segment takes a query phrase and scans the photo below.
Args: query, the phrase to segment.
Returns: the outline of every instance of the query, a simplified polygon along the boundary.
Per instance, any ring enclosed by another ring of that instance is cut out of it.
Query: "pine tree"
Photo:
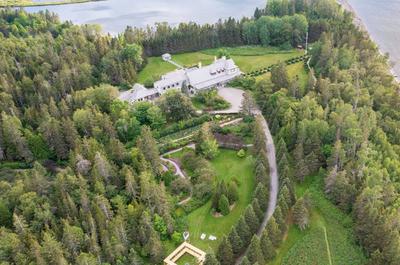
[[[261,209],[257,198],[254,198],[251,205],[252,205],[254,211],[259,220],[260,224],[263,221],[264,217],[264,213]]]
[[[217,259],[214,255],[215,254],[207,254],[203,265],[220,265],[219,261]]]
[[[274,85],[275,91],[277,91],[282,88],[289,88],[290,81],[289,76],[286,67],[287,66],[283,63],[279,63],[277,66],[272,68],[271,75],[271,81]]]
[[[267,224],[266,229],[268,235],[274,247],[278,247],[280,245],[281,239],[281,232],[279,229],[279,227],[275,220],[276,219],[272,216],[269,220]]]
[[[267,230],[264,230],[261,237],[260,242],[261,248],[263,253],[264,259],[267,262],[271,261],[276,256],[276,252],[275,248],[272,243],[269,237]]]
[[[218,208],[222,215],[226,216],[227,215],[230,213],[230,209],[229,202],[228,198],[224,195],[223,194],[220,198],[218,205]]]
[[[241,252],[244,246],[242,241],[235,228],[233,226],[228,236],[228,239],[232,247],[232,251],[233,251],[235,257],[237,257]]]
[[[230,244],[226,237],[224,237],[221,242],[218,248],[217,253],[217,258],[219,261],[221,265],[232,265],[234,262],[234,257],[231,245]]]
[[[161,161],[159,155],[159,153],[156,142],[152,135],[150,128],[146,126],[143,126],[141,132],[141,136],[137,143],[138,148],[140,149],[144,156],[146,160],[150,163],[152,172],[157,176],[161,175],[162,171]]]
[[[294,206],[293,211],[293,216],[295,224],[298,225],[301,230],[305,230],[308,225],[309,221],[309,212],[306,206],[305,202],[303,198],[299,198]]]
[[[246,222],[249,228],[251,233],[256,233],[259,228],[260,223],[258,218],[255,213],[251,205],[249,205],[246,209],[244,216]]]
[[[250,229],[245,220],[243,216],[239,219],[238,225],[237,223],[236,227],[236,230],[243,243],[244,247],[245,246],[250,243],[251,238],[252,234],[250,231]]]
[[[231,205],[235,203],[239,198],[239,194],[237,185],[235,181],[231,181],[228,185],[227,190],[227,196]]]
[[[269,198],[268,192],[266,188],[262,183],[258,183],[257,188],[256,188],[254,197],[258,200],[261,210],[264,211],[266,210],[268,206]]]
[[[260,264],[264,264],[264,260],[263,253],[261,249],[259,237],[255,235],[252,239],[246,256],[247,256],[251,264],[253,264],[257,262]]]
[[[273,215],[278,225],[279,229],[280,230],[282,234],[281,233],[281,238],[283,238],[283,236],[286,231],[286,223],[285,216],[283,214],[281,209],[279,205],[278,205],[275,210]]]

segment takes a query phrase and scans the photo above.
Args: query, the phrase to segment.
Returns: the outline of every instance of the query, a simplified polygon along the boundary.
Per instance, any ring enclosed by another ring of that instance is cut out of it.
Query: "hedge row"
[[[167,127],[160,130],[157,130],[153,131],[153,134],[156,139],[175,133],[182,130],[197,126],[204,123],[212,120],[212,117],[208,114],[204,114],[204,115],[175,123]]]
[[[182,139],[178,141],[165,143],[158,146],[160,154],[163,154],[173,150],[176,149],[183,147],[193,142],[194,136],[193,134],[192,136]]]
[[[269,72],[271,72],[272,69],[278,65],[279,64],[275,64],[268,67],[262,68],[248,73],[244,74],[245,77],[249,77],[247,76],[254,77],[259,76]],[[309,57],[308,55],[305,55],[301,56],[289,59],[283,62],[287,65],[291,65],[299,62],[306,61]]]

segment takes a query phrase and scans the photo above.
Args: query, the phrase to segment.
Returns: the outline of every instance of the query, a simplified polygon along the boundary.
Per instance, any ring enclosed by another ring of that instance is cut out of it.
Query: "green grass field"
[[[305,87],[306,83],[307,83],[308,75],[304,66],[304,62],[301,62],[287,66],[287,70],[290,78],[294,78],[294,77],[298,76],[299,80],[299,83],[301,87]],[[256,81],[259,82],[266,79],[270,79],[271,75],[271,73],[269,72],[267,73],[256,77]]]
[[[301,198],[307,191],[312,199],[312,206],[310,222],[310,227],[304,231],[300,231],[296,226],[291,224],[285,240],[279,250],[276,258],[268,265],[308,265],[312,264],[325,265],[344,265],[342,264],[360,265],[365,264],[366,260],[360,248],[356,245],[354,237],[352,233],[352,222],[351,217],[345,214],[338,209],[328,200],[324,196],[322,190],[322,183],[318,180],[319,176],[307,178],[303,184],[297,185],[296,190],[297,196]]]
[[[282,50],[272,47],[250,46],[242,46],[244,47],[229,48],[225,48],[242,71],[247,72],[271,65],[284,60],[302,55],[304,52],[297,50]],[[144,69],[138,74],[138,82],[143,83],[149,79],[156,79],[160,76],[168,72],[172,71],[177,68],[169,63],[163,61],[161,57],[152,57],[148,58],[148,63]],[[218,49],[209,49],[203,51],[173,55],[173,60],[184,66],[189,66],[196,65],[200,62],[204,65],[211,64],[218,53]]]
[[[207,252],[211,252],[215,251],[220,241],[224,235],[228,234],[232,226],[236,224],[246,207],[251,201],[254,188],[255,187],[253,170],[254,160],[250,155],[243,159],[236,156],[236,151],[221,149],[219,155],[211,161],[211,163],[217,174],[218,180],[224,180],[227,182],[233,179],[237,180],[239,184],[239,200],[229,215],[217,218],[212,215],[211,210],[211,201],[207,202],[206,204],[190,213],[187,217],[190,236],[190,243],[199,248]],[[213,235],[217,237],[217,241],[212,241],[208,240],[208,235]],[[207,236],[206,240],[201,240],[200,235],[204,232]],[[175,157],[179,157],[182,155],[178,153],[173,156]]]

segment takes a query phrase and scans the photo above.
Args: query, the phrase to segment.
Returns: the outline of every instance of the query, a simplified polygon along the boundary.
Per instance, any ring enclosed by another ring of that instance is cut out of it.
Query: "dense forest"
[[[353,25],[351,14],[344,12],[332,1],[311,1],[307,14],[311,27],[317,21],[327,29],[312,46],[310,64],[312,68],[308,84],[304,90],[292,85],[284,68],[275,71],[270,82],[259,83],[254,89],[258,102],[270,122],[278,147],[278,153],[284,153],[284,161],[280,163],[280,177],[302,182],[305,177],[321,169],[326,169],[325,186],[325,193],[339,208],[353,216],[355,221],[354,234],[370,259],[369,264],[400,264],[400,246],[399,171],[400,167],[399,130],[400,87],[389,73],[387,59],[380,54],[377,47],[368,36]],[[288,1],[271,1],[271,10],[281,10]],[[280,12],[274,11],[274,15],[284,15]]]
[[[285,231],[285,219],[289,210],[295,203],[292,183],[303,181],[305,177],[320,170],[325,172],[325,193],[339,208],[353,216],[355,221],[354,233],[373,265],[398,265],[400,260],[400,183],[400,131],[400,89],[388,71],[387,59],[380,55],[376,45],[353,25],[351,14],[342,11],[334,0],[270,0],[265,9],[257,9],[253,18],[230,19],[211,25],[182,24],[177,27],[160,24],[144,30],[128,27],[124,33],[116,37],[102,34],[97,26],[80,26],[60,22],[56,15],[49,13],[29,14],[22,10],[0,10],[0,264],[159,264],[166,255],[161,241],[167,238],[179,243],[186,222],[175,215],[173,209],[174,198],[164,184],[171,181],[171,172],[163,172],[155,139],[176,124],[192,123],[199,119],[189,99],[179,93],[168,94],[156,104],[142,103],[131,105],[116,100],[119,87],[127,87],[135,82],[137,73],[145,66],[147,57],[165,52],[184,52],[216,47],[249,44],[273,45],[283,47],[303,45],[307,29],[312,43],[309,78],[306,88],[302,90],[289,79],[284,64],[273,70],[271,80],[250,87],[273,132],[277,148],[281,186],[278,208],[260,237],[254,236],[262,219],[262,212],[267,206],[268,168],[265,158],[264,142],[258,121],[255,122],[255,147],[257,188],[251,204],[218,249],[216,256],[209,255],[206,264],[230,264],[250,246],[241,264],[261,264],[272,259]],[[199,198],[210,197],[209,185],[212,174],[205,159],[197,164],[199,181],[195,183]],[[197,141],[210,148],[209,132],[206,126],[199,134]],[[176,182],[175,189],[186,189],[187,185]],[[206,157],[213,154],[205,150],[196,150]],[[295,209],[304,209],[304,203],[297,201]]]

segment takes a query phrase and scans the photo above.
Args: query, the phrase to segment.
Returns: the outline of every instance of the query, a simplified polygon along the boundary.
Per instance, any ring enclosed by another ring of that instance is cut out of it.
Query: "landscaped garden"
[[[208,252],[214,252],[223,236],[228,234],[232,226],[235,224],[246,207],[251,201],[254,188],[254,159],[250,154],[243,158],[238,157],[237,152],[233,150],[220,149],[218,155],[210,161],[213,168],[216,174],[215,184],[221,181],[228,183],[234,180],[238,186],[239,198],[229,214],[225,216],[220,216],[216,217],[211,206],[211,199],[204,205],[188,214],[187,219],[187,223],[190,234],[190,242],[194,245]],[[183,157],[184,151],[172,155],[177,158]],[[214,241],[209,240],[209,235],[217,237]],[[203,234],[207,235],[203,241],[200,237]]]

